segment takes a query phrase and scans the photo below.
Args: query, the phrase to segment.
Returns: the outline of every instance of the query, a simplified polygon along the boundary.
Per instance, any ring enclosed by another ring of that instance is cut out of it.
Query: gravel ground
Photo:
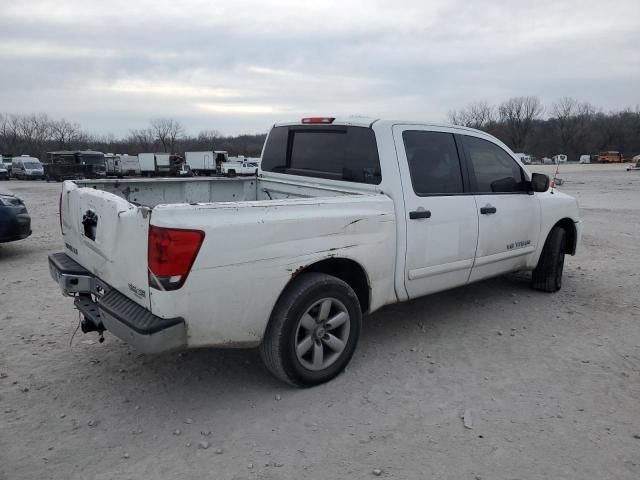
[[[585,225],[583,244],[578,256],[567,259],[563,291],[552,295],[529,290],[527,274],[505,276],[381,310],[366,319],[359,348],[347,371],[329,384],[306,390],[291,390],[270,377],[253,350],[202,350],[156,356],[142,356],[111,335],[100,345],[95,334],[71,336],[79,323],[70,299],[62,297],[48,275],[47,254],[61,249],[57,211],[59,184],[13,181],[5,185],[25,199],[33,218],[33,235],[26,240],[0,246],[0,479],[203,479],[334,479],[338,478],[563,479],[640,479],[640,325],[639,292],[640,254],[640,172],[625,172],[621,166],[574,165],[561,167],[562,190],[578,196]],[[532,167],[552,173],[552,166]]]

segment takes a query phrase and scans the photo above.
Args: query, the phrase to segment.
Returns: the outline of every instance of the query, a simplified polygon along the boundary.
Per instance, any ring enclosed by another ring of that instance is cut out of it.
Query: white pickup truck
[[[565,253],[574,255],[582,232],[576,199],[549,187],[549,177],[530,173],[507,147],[490,135],[472,129],[422,123],[375,120],[340,120],[322,117],[275,125],[267,136],[258,177],[65,181],[60,199],[61,225],[65,251],[49,256],[50,274],[83,314],[82,331],[109,331],[146,353],[198,347],[259,347],[266,366],[279,378],[295,386],[309,386],[327,381],[343,371],[357,346],[362,316],[394,302],[401,302],[516,270],[532,270],[532,287],[552,293],[560,288]]]

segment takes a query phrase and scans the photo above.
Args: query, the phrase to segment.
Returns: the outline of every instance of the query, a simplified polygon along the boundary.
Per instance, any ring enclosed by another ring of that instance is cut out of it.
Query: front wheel
[[[358,298],[350,286],[336,277],[319,273],[304,273],[292,282],[282,294],[273,311],[260,348],[260,354],[267,368],[278,378],[291,385],[299,387],[308,387],[326,382],[338,375],[348,364],[355,350],[361,329],[362,315]]]
[[[561,289],[565,254],[566,234],[564,229],[560,227],[554,227],[549,234],[544,245],[538,264],[532,274],[532,287],[537,290],[548,292],[555,292]]]

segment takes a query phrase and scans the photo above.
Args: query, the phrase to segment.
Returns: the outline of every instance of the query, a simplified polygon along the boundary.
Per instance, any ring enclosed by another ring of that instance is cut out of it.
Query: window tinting
[[[459,159],[454,137],[451,133],[422,131],[404,131],[403,138],[411,179],[414,191],[417,195],[442,194],[463,193],[463,184]]]
[[[523,173],[519,165],[509,154],[496,144],[477,137],[464,136],[464,146],[474,172],[476,185],[474,191],[484,193],[505,193],[526,191]]]
[[[363,183],[380,184],[381,174],[375,136],[371,129],[363,127],[315,127],[277,127],[271,130],[263,155],[262,170],[267,171]]]

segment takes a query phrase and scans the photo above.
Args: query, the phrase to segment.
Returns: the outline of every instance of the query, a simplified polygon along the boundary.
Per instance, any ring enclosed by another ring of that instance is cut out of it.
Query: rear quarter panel
[[[170,292],[151,290],[151,310],[162,317],[183,316],[187,322],[189,346],[254,346],[260,342],[274,306],[282,291],[302,268],[331,257],[353,259],[366,270],[371,290],[371,311],[396,299],[393,284],[396,251],[395,220],[392,199],[381,194],[340,197],[176,206],[159,206],[153,210],[152,225],[182,228],[197,228],[205,231],[205,239],[187,281],[181,289]]]

